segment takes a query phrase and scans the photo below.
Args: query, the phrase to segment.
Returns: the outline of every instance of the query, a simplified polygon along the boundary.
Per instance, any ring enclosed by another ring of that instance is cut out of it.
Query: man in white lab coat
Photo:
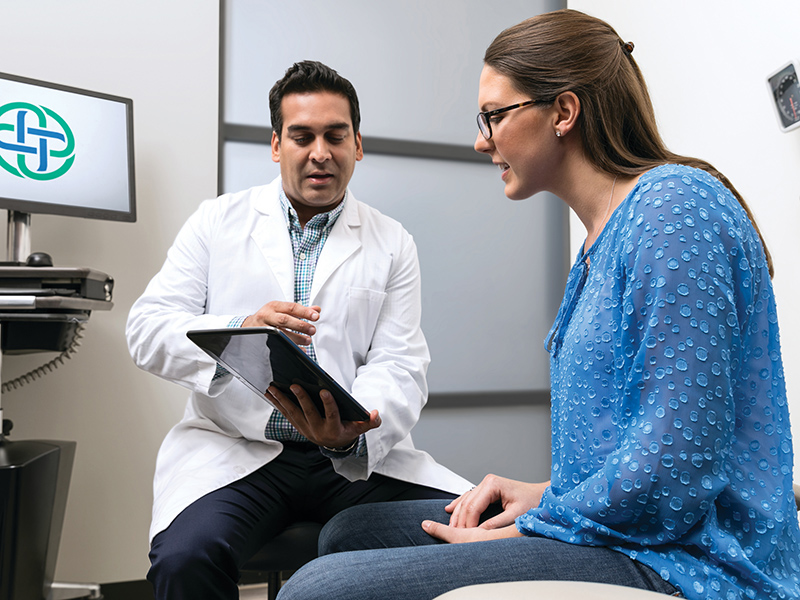
[[[273,160],[280,163],[281,176],[270,184],[204,202],[181,230],[163,266],[131,310],[126,331],[131,354],[139,367],[192,390],[183,419],[168,434],[157,456],[149,578],[159,599],[236,598],[240,566],[262,545],[295,519],[325,521],[345,507],[368,502],[425,498],[453,498],[471,485],[414,447],[409,434],[426,400],[429,354],[420,326],[420,275],[415,242],[400,224],[357,200],[346,187],[362,154],[358,100],[351,83],[321,63],[306,61],[293,65],[270,92]],[[272,387],[269,403],[242,385],[185,338],[187,330],[262,325],[282,328],[370,412],[369,422],[341,422],[333,399],[324,393],[325,414],[321,416],[301,387],[292,387],[301,409]]]

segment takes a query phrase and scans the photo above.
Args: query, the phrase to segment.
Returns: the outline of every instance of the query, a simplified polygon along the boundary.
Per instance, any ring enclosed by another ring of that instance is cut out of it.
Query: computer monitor
[[[10,222],[12,213],[39,213],[132,222],[136,221],[135,200],[132,99],[0,73],[0,208],[9,210]]]

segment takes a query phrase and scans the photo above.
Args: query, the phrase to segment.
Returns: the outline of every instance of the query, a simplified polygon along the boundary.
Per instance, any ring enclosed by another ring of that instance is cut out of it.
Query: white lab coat
[[[217,365],[184,336],[189,329],[224,328],[234,316],[250,315],[270,300],[294,300],[294,274],[291,242],[279,201],[280,177],[270,184],[204,202],[179,232],[163,266],[131,309],[126,330],[130,352],[139,367],[192,390],[183,419],[167,435],[157,457],[151,539],[195,500],[260,468],[281,453],[282,444],[264,438],[264,429],[273,407],[229,375],[211,383]],[[383,425],[366,433],[368,456],[332,460],[335,470],[350,480],[366,479],[373,471],[394,478],[461,494],[472,484],[434,461],[426,452],[415,449],[409,434],[427,398],[426,372],[430,357],[420,326],[420,275],[415,243],[400,224],[356,200],[349,190],[347,201],[319,257],[310,297],[311,304],[322,307],[314,341],[318,363],[368,410],[379,409]]]

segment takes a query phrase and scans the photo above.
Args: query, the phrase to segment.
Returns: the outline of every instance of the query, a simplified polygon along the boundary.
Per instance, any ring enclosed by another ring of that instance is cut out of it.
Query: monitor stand
[[[8,210],[8,217],[7,244],[7,261],[1,264],[8,266],[22,266],[31,252],[31,240],[30,236],[31,214],[22,212]]]

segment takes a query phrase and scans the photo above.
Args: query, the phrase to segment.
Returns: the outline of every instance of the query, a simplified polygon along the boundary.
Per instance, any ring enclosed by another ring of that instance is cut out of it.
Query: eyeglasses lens
[[[481,133],[487,140],[491,138],[492,134],[491,129],[485,116],[483,113],[479,113],[477,117],[478,126]]]

